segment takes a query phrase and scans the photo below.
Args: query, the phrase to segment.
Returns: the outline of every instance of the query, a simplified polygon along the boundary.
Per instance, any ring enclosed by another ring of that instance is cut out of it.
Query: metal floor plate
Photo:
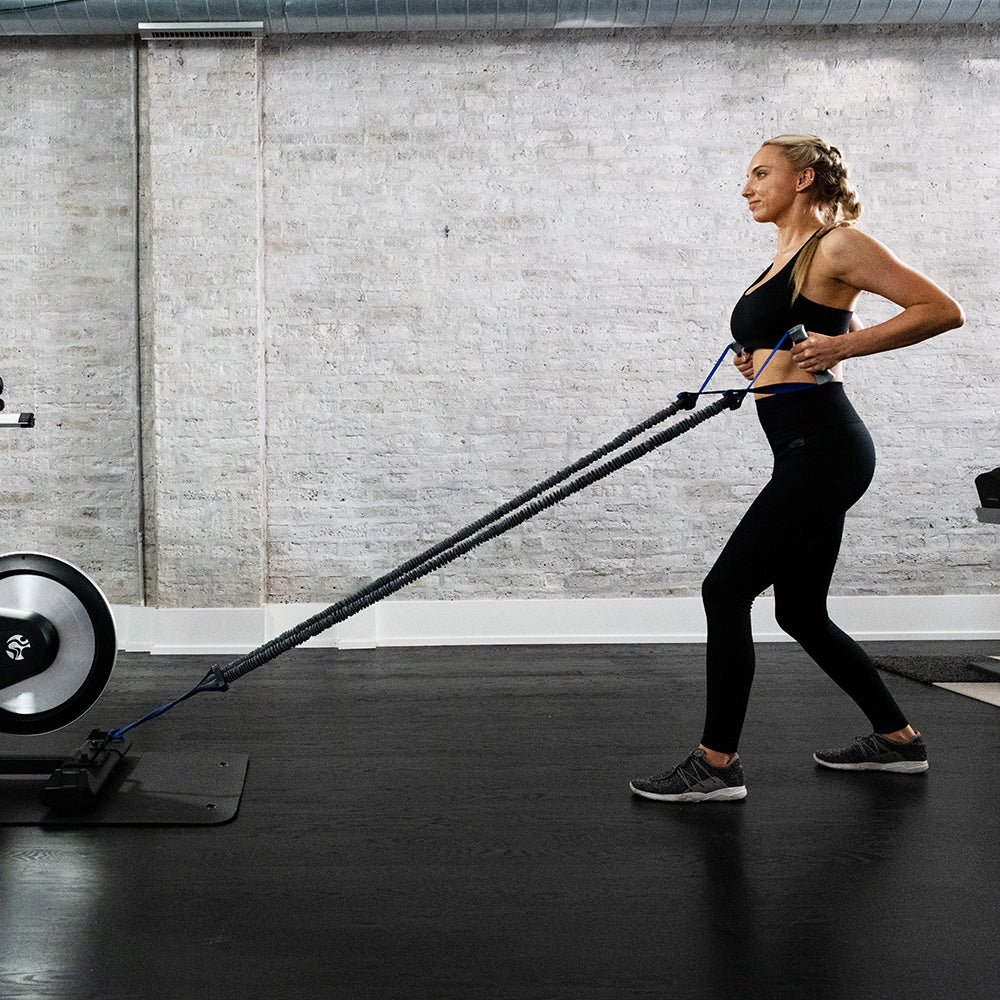
[[[42,804],[38,796],[44,782],[38,779],[0,775],[0,826],[93,826],[130,825],[171,826],[224,824],[235,818],[240,804],[248,766],[248,756],[242,754],[192,753],[176,754],[148,752],[123,761],[120,775],[104,789],[96,806],[88,811],[58,812]]]

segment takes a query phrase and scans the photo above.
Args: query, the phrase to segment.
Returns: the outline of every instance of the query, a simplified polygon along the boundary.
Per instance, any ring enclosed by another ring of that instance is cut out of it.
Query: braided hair
[[[826,223],[809,241],[798,258],[792,274],[794,301],[800,294],[820,240],[834,229],[851,225],[861,216],[862,206],[848,177],[848,171],[840,151],[815,135],[784,134],[766,141],[763,145],[781,148],[793,171],[799,172],[812,167],[814,174],[812,190],[815,203],[822,208]]]

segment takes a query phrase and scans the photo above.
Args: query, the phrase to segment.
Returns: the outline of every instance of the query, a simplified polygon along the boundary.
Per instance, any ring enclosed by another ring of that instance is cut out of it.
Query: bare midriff
[[[793,361],[790,350],[777,350],[762,372],[761,368],[771,353],[771,349],[758,349],[753,352],[754,373],[761,372],[754,385],[762,387],[782,383],[801,383],[816,384],[815,376],[803,370]],[[840,381],[839,364],[833,373],[835,380]],[[767,398],[768,393],[755,394],[756,399]]]

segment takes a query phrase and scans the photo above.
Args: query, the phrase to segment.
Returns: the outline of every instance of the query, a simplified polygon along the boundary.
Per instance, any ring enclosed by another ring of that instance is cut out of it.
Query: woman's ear
[[[810,187],[815,178],[815,172],[813,167],[807,167],[799,175],[796,188],[797,191],[803,191]]]

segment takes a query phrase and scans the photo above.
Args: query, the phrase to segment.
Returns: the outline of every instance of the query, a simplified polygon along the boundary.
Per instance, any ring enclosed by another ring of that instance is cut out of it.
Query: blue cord
[[[792,331],[789,330],[782,336],[770,353],[765,361],[746,387],[748,393],[752,387],[764,370],[776,352],[780,349],[782,344],[788,339]]]
[[[742,347],[734,342],[727,346],[697,393],[682,393],[678,396],[696,397],[702,395],[724,395],[728,393],[736,393],[749,394],[757,381],[770,361],[796,328],[793,328],[784,333],[754,376],[743,389],[706,391],[706,387],[714,376],[731,349],[735,353],[742,353]],[[770,394],[795,391],[801,388],[813,388],[813,383],[795,384],[781,383],[777,386],[770,386],[762,387],[757,391]]]
[[[707,386],[731,350],[735,351],[735,342],[727,346],[698,391],[697,395],[703,394]]]
[[[108,740],[119,740],[127,732],[146,722],[161,716],[178,704],[200,693],[211,691],[223,692],[228,690],[228,684],[220,676],[216,667],[213,667],[197,685],[185,694],[170,702],[157,708],[141,718],[125,726],[108,733]]]

